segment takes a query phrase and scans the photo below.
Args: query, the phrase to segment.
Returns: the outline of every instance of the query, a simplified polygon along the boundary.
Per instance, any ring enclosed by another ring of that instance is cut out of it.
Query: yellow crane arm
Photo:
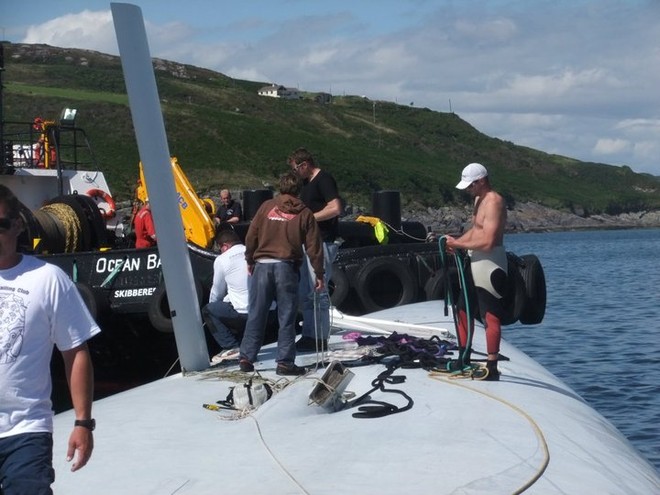
[[[181,168],[176,157],[171,157],[171,163],[177,194],[177,199],[187,241],[204,248],[211,248],[215,232],[212,216],[214,208],[209,211],[208,202],[200,198],[195,191]],[[136,198],[143,202],[148,198],[148,192],[141,161],[139,167],[139,182],[136,191]]]

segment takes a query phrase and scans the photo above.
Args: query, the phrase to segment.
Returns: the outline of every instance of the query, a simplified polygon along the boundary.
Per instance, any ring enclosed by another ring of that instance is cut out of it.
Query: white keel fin
[[[146,181],[150,184],[149,191],[162,269],[181,366],[184,371],[199,371],[209,367],[209,359],[195,287],[194,279],[177,199],[166,134],[146,32],[141,10],[138,6],[121,3],[111,3],[111,7],[133,123]]]

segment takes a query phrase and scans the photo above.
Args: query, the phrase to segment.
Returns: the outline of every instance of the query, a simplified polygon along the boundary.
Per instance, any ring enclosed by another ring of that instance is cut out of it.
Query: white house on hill
[[[300,94],[296,88],[288,88],[281,85],[272,84],[272,85],[262,87],[258,92],[258,95],[278,98],[291,99],[300,99]]]

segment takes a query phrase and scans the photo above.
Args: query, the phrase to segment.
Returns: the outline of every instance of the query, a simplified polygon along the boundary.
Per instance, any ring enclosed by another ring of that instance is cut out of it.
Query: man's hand
[[[73,406],[77,418],[91,418],[91,413],[93,393],[93,371],[91,359],[87,344],[84,343],[76,347],[62,352],[67,380],[69,384]],[[85,466],[92,454],[94,444],[91,430],[83,426],[74,426],[69,438],[66,461],[74,460],[71,470],[76,471]]]
[[[90,458],[93,450],[94,444],[92,431],[84,427],[79,426],[74,428],[69,438],[66,462],[74,461],[70,470],[74,472],[85,466]]]
[[[320,278],[316,278],[315,289],[315,291],[320,292],[324,287],[324,281],[322,277]]]
[[[454,254],[455,250],[459,248],[456,245],[456,240],[453,236],[445,235],[445,251],[449,254]]]

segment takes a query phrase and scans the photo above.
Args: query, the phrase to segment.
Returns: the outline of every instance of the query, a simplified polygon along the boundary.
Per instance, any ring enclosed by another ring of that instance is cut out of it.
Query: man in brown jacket
[[[279,325],[277,363],[277,375],[301,375],[307,371],[295,364],[295,322],[298,306],[299,271],[303,256],[303,244],[312,264],[316,279],[315,290],[320,291],[324,288],[323,248],[319,228],[312,212],[298,197],[302,186],[301,180],[295,173],[291,172],[280,176],[279,196],[263,203],[252,220],[245,240],[246,250],[245,255],[250,276],[249,289],[249,314],[240,350],[240,370],[248,372],[252,371],[263,341],[268,312],[272,302],[276,299]]]

